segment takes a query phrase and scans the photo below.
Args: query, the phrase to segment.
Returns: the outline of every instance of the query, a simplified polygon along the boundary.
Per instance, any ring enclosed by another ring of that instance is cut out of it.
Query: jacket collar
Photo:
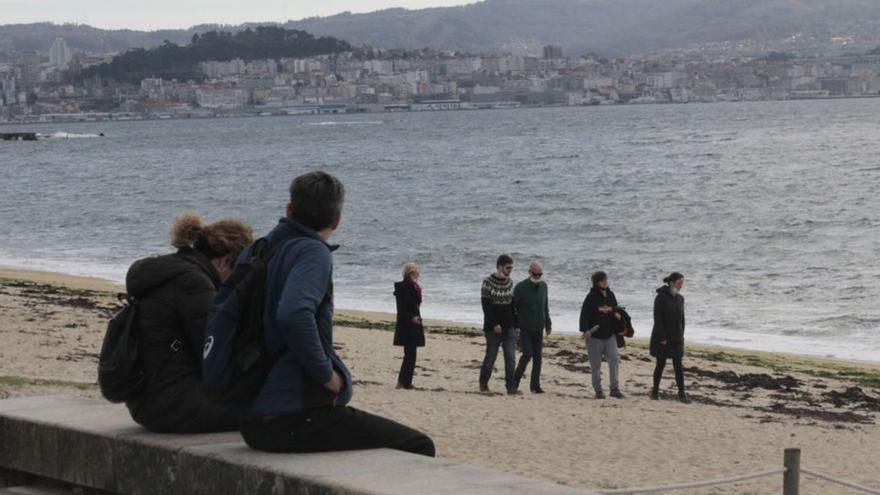
[[[315,230],[287,217],[282,217],[277,225],[269,235],[270,239],[274,239],[278,236],[282,236],[287,237],[297,235],[314,239],[320,242],[324,245],[332,252],[338,249],[339,245],[327,243]]]
[[[185,247],[179,249],[177,254],[182,258],[192,263],[200,268],[209,277],[216,288],[220,288],[221,282],[219,274],[209,258],[201,252],[195,249],[189,247]]]
[[[592,286],[591,288],[591,292],[593,292],[599,295],[600,296],[602,296],[602,289],[597,286]],[[605,288],[606,295],[611,294],[612,292],[610,288],[610,287],[606,289]]]
[[[673,295],[671,289],[668,285],[664,285],[657,289],[657,293],[661,294],[665,294],[665,295],[670,297],[671,298],[676,299],[680,294]]]

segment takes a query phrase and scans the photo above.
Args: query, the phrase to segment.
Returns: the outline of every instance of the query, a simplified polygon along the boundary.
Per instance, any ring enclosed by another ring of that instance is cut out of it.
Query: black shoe
[[[479,386],[479,389],[480,393],[487,394],[491,394],[491,392],[487,384],[482,384],[482,382]]]
[[[523,394],[522,391],[512,387],[509,387],[507,390],[507,394],[510,395],[521,395]]]
[[[611,397],[619,399],[623,399],[626,397],[617,389],[613,389],[615,390],[611,390],[610,395]]]
[[[603,392],[601,391],[595,393],[595,398],[598,399],[604,399],[606,398]]]
[[[691,402],[690,398],[683,392],[679,392],[678,397],[678,401],[685,404],[690,404]]]
[[[651,400],[659,400],[659,392],[658,388],[652,388],[651,392],[650,392],[649,396]]]
[[[542,394],[546,392],[542,389],[543,388],[538,387],[536,388],[531,389],[531,392],[537,394]]]

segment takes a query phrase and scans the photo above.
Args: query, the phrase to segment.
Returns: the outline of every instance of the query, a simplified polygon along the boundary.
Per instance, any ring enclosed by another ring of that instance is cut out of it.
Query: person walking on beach
[[[529,268],[529,277],[516,285],[514,289],[514,307],[518,325],[518,330],[522,352],[515,373],[515,385],[517,389],[531,359],[532,365],[530,387],[531,393],[544,393],[540,384],[544,331],[549,336],[552,330],[552,324],[549,313],[548,292],[547,283],[542,279],[544,274],[543,265],[540,261],[531,261]]]
[[[659,386],[667,359],[672,359],[678,393],[678,399],[685,404],[691,402],[686,395],[683,370],[684,338],[685,324],[684,299],[680,292],[684,285],[684,275],[676,272],[663,279],[664,285],[657,289],[654,304],[654,322],[650,342],[650,354],[657,359],[653,375],[653,387],[649,397],[654,400],[659,400]]]
[[[140,358],[146,381],[144,391],[139,397],[125,402],[132,418],[150,431],[165,433],[197,433],[238,430],[242,412],[239,408],[219,406],[210,400],[203,389],[201,371],[205,324],[208,311],[221,283],[229,277],[237,256],[252,240],[251,226],[236,220],[222,220],[206,225],[196,213],[185,213],[175,218],[171,231],[171,244],[177,249],[177,253],[143,259],[131,265],[126,277],[126,290],[131,297],[140,300],[134,329],[140,337]]]
[[[435,445],[427,435],[395,422],[348,406],[352,396],[352,376],[333,346],[333,251],[337,248],[327,243],[341,222],[344,188],[338,179],[324,172],[313,172],[297,177],[292,183],[285,215],[266,238],[270,246],[280,246],[275,255],[268,259],[263,324],[265,340],[270,349],[282,352],[254,400],[247,406],[241,432],[246,443],[251,447],[262,451],[296,453],[387,448],[434,457]],[[246,250],[239,259],[244,261],[250,253]]]
[[[397,315],[393,345],[404,347],[404,355],[398,376],[397,389],[414,389],[412,384],[417,356],[417,348],[425,345],[424,329],[420,311],[420,306],[422,302],[422,289],[418,282],[420,273],[418,265],[414,263],[406,263],[403,267],[403,280],[394,284],[394,293],[396,300]]]
[[[608,276],[605,272],[597,271],[591,277],[592,286],[583,303],[580,316],[580,330],[583,334],[586,342],[591,370],[593,388],[597,399],[605,399],[602,384],[601,365],[603,356],[608,364],[610,379],[610,395],[615,398],[624,398],[619,387],[619,366],[618,349],[616,335],[620,328],[621,314],[614,312],[618,305],[615,295],[610,289]]]
[[[498,257],[496,264],[496,272],[484,279],[481,289],[481,300],[484,317],[484,332],[486,340],[486,350],[479,377],[479,390],[483,393],[491,393],[488,384],[497,357],[499,345],[503,348],[505,371],[505,380],[507,393],[511,395],[522,394],[516,389],[514,376],[515,372],[515,358],[516,320],[513,303],[513,283],[510,277],[513,267],[513,261],[511,257],[505,254]]]

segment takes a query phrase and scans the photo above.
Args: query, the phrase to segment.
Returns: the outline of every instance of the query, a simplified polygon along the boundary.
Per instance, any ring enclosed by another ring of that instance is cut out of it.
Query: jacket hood
[[[220,283],[219,276],[207,257],[194,249],[188,248],[182,248],[178,253],[147,258],[135,262],[130,268],[126,277],[126,286],[128,294],[133,297],[139,298],[156,288],[184,273],[191,272],[203,272],[210,278],[217,288]]]
[[[665,285],[660,287],[655,291],[659,294],[663,294],[667,295],[671,297],[674,297],[669,286]]]

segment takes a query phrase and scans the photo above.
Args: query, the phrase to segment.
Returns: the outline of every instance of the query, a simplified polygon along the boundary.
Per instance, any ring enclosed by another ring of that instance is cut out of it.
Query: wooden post
[[[783,495],[799,495],[800,461],[801,453],[800,449],[791,448],[784,451],[784,465],[785,469],[783,483]]]

